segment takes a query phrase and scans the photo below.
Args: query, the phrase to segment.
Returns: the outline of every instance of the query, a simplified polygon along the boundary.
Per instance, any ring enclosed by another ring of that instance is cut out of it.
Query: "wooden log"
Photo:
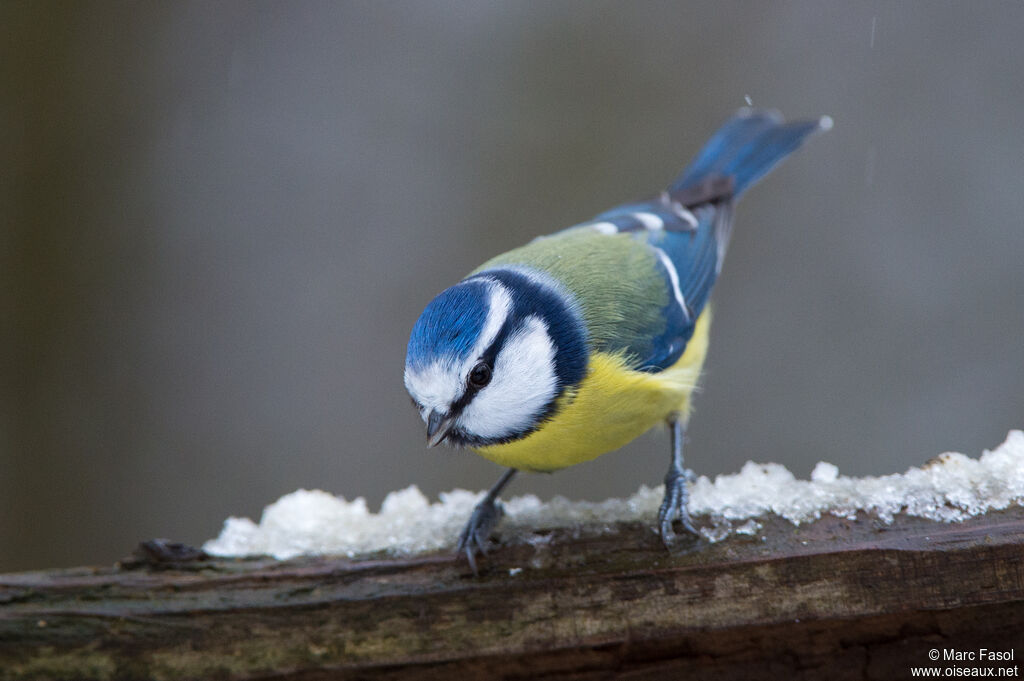
[[[850,521],[829,516],[798,527],[776,517],[763,518],[758,536],[734,536],[715,544],[699,542],[669,556],[650,526],[623,524],[602,533],[564,530],[534,534],[527,543],[500,546],[482,560],[483,574],[474,579],[465,562],[446,554],[353,560],[334,556],[293,560],[189,560],[168,564],[87,568],[0,575],[0,679],[266,679],[311,681],[329,679],[569,679],[714,678],[870,679],[909,678],[911,666],[928,666],[930,649],[1013,650],[1018,661],[1024,653],[1024,508],[1014,507],[953,525],[900,516],[889,526],[865,515]]]

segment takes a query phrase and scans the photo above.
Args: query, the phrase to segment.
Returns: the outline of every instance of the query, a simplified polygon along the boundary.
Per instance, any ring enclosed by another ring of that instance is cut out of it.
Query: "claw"
[[[457,553],[464,553],[475,577],[479,575],[475,555],[478,551],[485,556],[487,552],[487,543],[493,528],[505,513],[502,504],[489,497],[485,498],[475,506],[469,520],[460,534],[457,547]]]
[[[676,536],[673,527],[674,521],[678,519],[683,528],[692,535],[699,536],[698,532],[692,523],[687,509],[688,497],[687,483],[694,477],[692,471],[684,471],[670,470],[665,479],[665,493],[658,515],[661,537],[666,547],[671,549],[675,541]]]

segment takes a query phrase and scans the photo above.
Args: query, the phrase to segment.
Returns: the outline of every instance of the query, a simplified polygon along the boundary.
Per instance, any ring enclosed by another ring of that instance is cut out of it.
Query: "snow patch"
[[[1024,431],[1011,431],[1003,445],[975,460],[959,453],[945,453],[925,465],[902,474],[857,478],[840,475],[835,464],[817,463],[809,480],[799,480],[782,465],[746,463],[738,474],[719,475],[713,481],[703,475],[690,485],[690,515],[709,517],[711,522],[702,521],[701,533],[710,541],[718,541],[732,534],[756,535],[762,527],[756,519],[771,513],[800,525],[828,514],[851,519],[862,510],[889,524],[897,513],[954,523],[1012,505],[1024,505]],[[441,494],[438,502],[432,503],[414,486],[388,494],[378,514],[370,512],[363,497],[350,501],[319,490],[300,490],[285,496],[264,509],[259,525],[246,518],[228,518],[219,536],[203,545],[206,552],[223,557],[267,555],[283,560],[302,555],[342,554],[351,557],[383,551],[396,556],[453,548],[455,540],[482,493],[457,490]],[[617,522],[647,522],[654,530],[664,488],[641,487],[633,497],[596,502],[571,501],[559,496],[545,503],[532,494],[504,501],[506,515],[500,526],[502,537],[510,540],[547,541],[551,536],[535,535],[534,530],[568,527],[581,532],[611,532]]]

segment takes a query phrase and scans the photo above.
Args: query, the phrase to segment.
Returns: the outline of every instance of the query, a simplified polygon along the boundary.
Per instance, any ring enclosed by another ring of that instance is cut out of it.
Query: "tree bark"
[[[759,534],[688,545],[669,555],[650,526],[628,523],[610,529],[536,533],[528,542],[498,546],[481,560],[482,576],[474,579],[465,561],[448,554],[354,559],[323,557],[287,561],[199,559],[24,573],[0,576],[0,679],[172,679],[277,680],[459,678],[502,679],[779,678],[835,680],[909,678],[911,666],[930,666],[929,650],[1014,650],[1015,666],[1024,652],[1024,508],[1014,507],[953,525],[900,516],[889,526],[863,514],[853,521],[829,516],[798,528],[776,517],[763,518]]]

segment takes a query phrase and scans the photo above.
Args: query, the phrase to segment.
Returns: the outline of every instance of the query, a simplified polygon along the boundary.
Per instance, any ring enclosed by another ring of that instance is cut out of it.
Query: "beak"
[[[428,447],[434,447],[441,443],[454,425],[455,417],[446,417],[436,410],[432,410],[428,418],[427,429],[428,443]]]

